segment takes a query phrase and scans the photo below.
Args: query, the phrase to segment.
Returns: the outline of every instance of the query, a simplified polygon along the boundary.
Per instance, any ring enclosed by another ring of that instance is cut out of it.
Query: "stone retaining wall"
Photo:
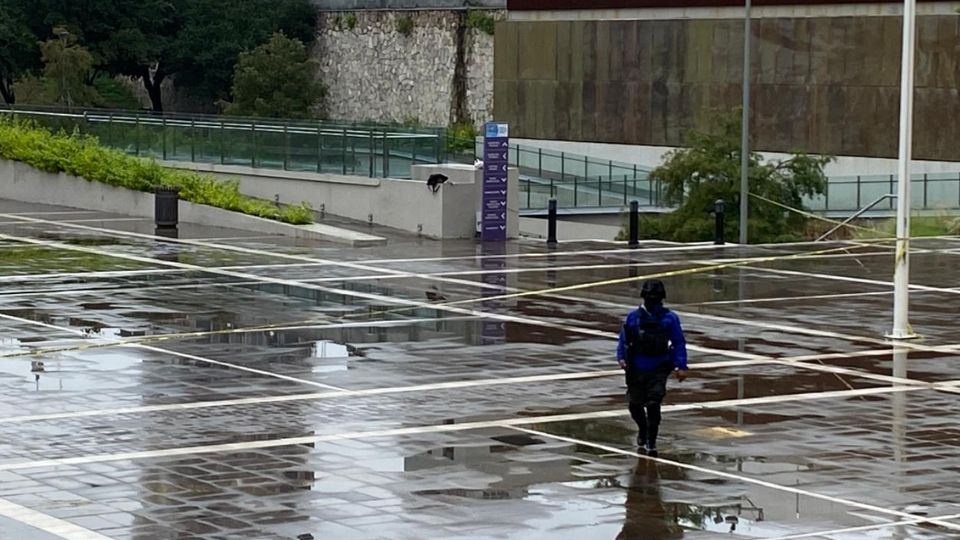
[[[493,36],[479,29],[465,27],[467,11],[380,11],[324,12],[319,15],[317,42],[314,48],[314,57],[320,65],[321,78],[329,87],[324,111],[329,118],[356,121],[397,122],[414,122],[425,125],[446,126],[458,121],[458,108],[464,112],[468,120],[477,126],[493,118]],[[456,84],[458,45],[464,48],[462,58],[465,84]],[[491,16],[502,16],[502,12],[486,11]],[[461,41],[458,32],[465,33]]]

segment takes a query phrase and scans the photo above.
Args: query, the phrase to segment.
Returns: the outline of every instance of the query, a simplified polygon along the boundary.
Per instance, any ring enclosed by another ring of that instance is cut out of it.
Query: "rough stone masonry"
[[[320,66],[320,76],[328,88],[324,114],[331,119],[347,119],[353,121],[406,122],[444,126],[460,121],[470,122],[478,126],[493,116],[493,67],[494,37],[480,29],[466,27],[467,11],[432,10],[428,11],[375,11],[323,12],[319,14],[317,42],[313,53]],[[487,16],[502,17],[503,11],[484,11]]]

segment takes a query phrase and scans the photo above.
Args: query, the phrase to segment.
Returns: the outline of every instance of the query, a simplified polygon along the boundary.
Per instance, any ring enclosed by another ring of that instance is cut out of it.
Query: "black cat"
[[[441,185],[447,181],[449,177],[439,173],[435,173],[437,174],[433,174],[428,178],[427,183],[428,188],[432,190],[433,193],[437,193],[440,189]]]

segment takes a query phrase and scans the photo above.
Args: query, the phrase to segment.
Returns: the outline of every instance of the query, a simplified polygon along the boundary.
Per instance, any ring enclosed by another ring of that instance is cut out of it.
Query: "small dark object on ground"
[[[441,185],[447,181],[449,177],[439,173],[437,173],[430,176],[427,181],[427,186],[431,189],[433,193],[437,193],[439,190]]]

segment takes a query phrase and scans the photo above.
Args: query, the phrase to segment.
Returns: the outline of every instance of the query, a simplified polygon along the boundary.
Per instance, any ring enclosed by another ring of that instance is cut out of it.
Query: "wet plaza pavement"
[[[912,257],[912,325],[923,337],[895,348],[882,337],[891,325],[893,251],[889,243],[841,243],[737,247],[648,242],[635,251],[611,242],[562,243],[556,250],[531,240],[487,248],[471,242],[434,242],[389,232],[388,246],[359,249],[207,228],[181,226],[179,240],[155,238],[148,220],[0,201],[0,539],[279,539],[364,538],[656,539],[747,538],[922,539],[960,538],[960,335],[953,302],[960,292],[960,238],[917,239]],[[621,317],[638,302],[640,280],[660,274],[687,332],[692,377],[669,386],[659,460],[638,456],[613,351]]]

